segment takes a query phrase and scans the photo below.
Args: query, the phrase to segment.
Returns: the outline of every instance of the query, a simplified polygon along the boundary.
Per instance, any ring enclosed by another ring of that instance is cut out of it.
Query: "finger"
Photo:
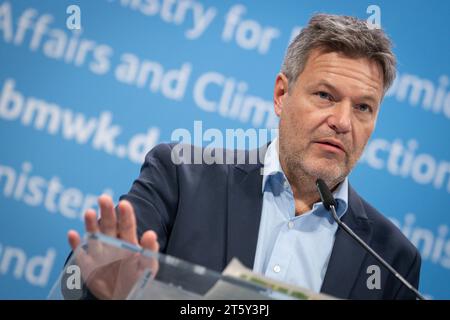
[[[117,237],[117,222],[116,215],[112,198],[108,195],[101,195],[98,199],[100,210],[100,217],[101,215],[100,224],[100,231],[105,234],[112,237]]]
[[[85,227],[87,232],[94,233],[99,232],[99,228],[97,220],[97,216],[95,210],[91,209],[87,209],[89,210],[86,210],[84,218],[85,220]]]
[[[85,213],[84,220],[85,218],[85,227],[87,232],[92,233],[97,233],[100,231],[98,223],[96,211],[92,209],[88,209]],[[87,250],[88,254],[92,254],[94,255],[99,253],[97,252],[101,252],[101,247],[99,244],[98,240],[94,240],[90,238],[89,237],[87,244]]]
[[[92,267],[93,263],[92,259],[88,256],[82,248],[76,252],[76,250],[79,246],[81,242],[81,238],[78,232],[71,229],[68,233],[68,237],[69,243],[74,253],[71,258],[71,261],[69,261],[68,265],[75,264],[79,266],[81,270],[83,278],[90,274]]]
[[[80,236],[77,231],[71,230],[70,230],[67,235],[69,244],[73,251],[78,247],[81,242]]]
[[[152,230],[150,230],[145,232],[141,238],[140,244],[143,248],[154,252],[158,252],[160,248],[159,242],[157,240],[157,233]],[[146,258],[141,265],[142,270],[151,269],[151,277],[154,278],[159,270],[159,263],[157,257],[146,257]]]
[[[157,240],[157,233],[152,230],[150,230],[145,232],[141,238],[141,240],[140,245],[145,249],[146,249],[150,250],[154,252],[158,252],[160,248],[160,246]]]
[[[122,240],[130,242],[134,244],[138,244],[137,237],[137,231],[136,220],[133,207],[128,200],[124,200],[119,202],[118,208],[119,210],[119,217],[118,230],[119,236]]]

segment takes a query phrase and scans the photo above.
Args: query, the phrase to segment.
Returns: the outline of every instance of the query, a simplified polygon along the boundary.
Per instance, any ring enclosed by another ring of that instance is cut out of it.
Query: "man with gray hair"
[[[86,231],[101,232],[155,251],[160,251],[221,272],[233,257],[237,257],[248,267],[271,278],[342,298],[359,299],[415,299],[414,293],[404,286],[340,228],[324,208],[315,185],[317,178],[322,178],[332,191],[337,203],[337,215],[414,286],[418,287],[421,259],[418,251],[392,223],[360,197],[349,184],[348,176],[361,154],[374,129],[383,96],[395,78],[395,58],[391,50],[391,42],[381,29],[370,29],[365,22],[352,17],[320,14],[312,17],[309,23],[289,46],[280,72],[276,78],[273,97],[275,112],[279,118],[279,137],[270,143],[264,156],[258,164],[175,164],[171,162],[172,144],[161,144],[148,153],[139,175],[128,194],[122,196],[115,213],[112,199],[105,195],[98,198],[102,218],[97,222],[95,210],[87,210],[85,217]],[[80,243],[80,236],[74,231],[69,231],[68,238],[71,246],[74,250]],[[94,295],[99,292],[94,283],[90,288]]]

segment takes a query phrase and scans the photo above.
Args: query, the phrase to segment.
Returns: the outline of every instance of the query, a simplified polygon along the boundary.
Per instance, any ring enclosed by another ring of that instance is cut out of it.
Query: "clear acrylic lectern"
[[[193,264],[165,254],[152,252],[135,245],[99,233],[89,234],[85,236],[83,243],[74,251],[50,292],[47,299],[66,299],[70,300],[87,299],[148,299],[157,300],[161,299],[176,300],[235,300],[302,299],[332,299],[332,297],[311,292],[307,290],[268,279],[247,269],[237,260],[232,260],[222,274],[201,266]]]

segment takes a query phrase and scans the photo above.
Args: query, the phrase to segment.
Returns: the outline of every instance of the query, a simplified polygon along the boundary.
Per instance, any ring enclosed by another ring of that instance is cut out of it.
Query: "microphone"
[[[333,219],[337,222],[339,226],[343,229],[367,251],[374,257],[387,269],[399,280],[408,288],[415,293],[416,297],[421,300],[425,300],[425,297],[412,285],[405,279],[389,264],[380,256],[369,246],[351,229],[345,223],[341,221],[337,215],[336,210],[337,203],[325,182],[320,178],[316,180],[316,185],[322,201],[324,206],[327,211],[331,211]]]

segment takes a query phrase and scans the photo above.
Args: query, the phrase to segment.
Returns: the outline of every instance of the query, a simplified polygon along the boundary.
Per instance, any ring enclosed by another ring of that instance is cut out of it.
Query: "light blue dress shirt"
[[[299,216],[295,216],[295,204],[292,190],[279,162],[278,139],[275,139],[269,146],[265,155],[262,187],[263,197],[263,204],[256,252],[253,270],[270,278],[306,288],[319,293],[324,279],[338,226],[320,202],[314,204],[311,210]],[[337,213],[340,218],[345,214],[348,206],[348,179],[346,178],[339,186],[333,194],[337,202]]]

